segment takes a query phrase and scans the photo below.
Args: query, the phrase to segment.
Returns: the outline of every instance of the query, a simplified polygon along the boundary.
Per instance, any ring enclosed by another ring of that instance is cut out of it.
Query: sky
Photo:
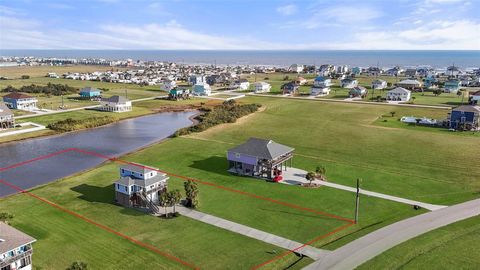
[[[0,0],[0,49],[106,49],[207,50],[418,50],[480,50],[480,0],[327,0],[304,0],[296,1],[276,0],[66,0],[62,1],[34,0]]]

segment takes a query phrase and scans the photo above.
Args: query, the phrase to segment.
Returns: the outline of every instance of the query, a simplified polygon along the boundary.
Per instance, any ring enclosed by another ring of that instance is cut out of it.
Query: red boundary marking
[[[258,269],[289,254],[297,251],[322,239],[345,229],[355,224],[353,220],[332,214],[297,205],[242,191],[223,186],[209,182],[168,172],[151,167],[142,165],[108,156],[92,151],[88,151],[77,148],[70,148],[60,151],[42,156],[19,163],[4,168],[0,168],[0,172],[18,167],[23,165],[55,156],[72,151],[82,153],[87,155],[94,156],[119,163],[127,164],[160,172],[180,179],[189,180],[217,188],[270,202],[303,211],[305,211],[343,221],[348,223],[337,228],[323,235],[319,236],[296,248],[285,252],[267,261],[253,267],[252,269]],[[153,246],[142,242],[116,231],[108,227],[58,205],[10,183],[0,179],[0,182],[22,193],[26,194],[50,205],[62,211],[79,218],[100,228],[123,238],[138,245],[146,248],[156,253],[194,269],[199,269],[199,268],[180,259],[174,256],[164,252]]]

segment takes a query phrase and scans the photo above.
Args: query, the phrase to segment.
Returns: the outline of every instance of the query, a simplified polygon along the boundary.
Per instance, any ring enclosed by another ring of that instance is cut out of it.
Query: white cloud
[[[298,12],[298,7],[296,5],[292,4],[288,4],[283,6],[277,7],[276,11],[280,14],[287,16],[292,15]]]

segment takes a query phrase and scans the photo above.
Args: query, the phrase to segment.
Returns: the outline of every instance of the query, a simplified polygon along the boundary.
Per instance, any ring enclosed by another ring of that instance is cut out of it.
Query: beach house
[[[173,100],[186,99],[190,98],[190,90],[185,88],[181,88],[177,87],[178,88],[171,89],[169,92],[169,99]]]
[[[444,89],[443,89],[445,93],[455,93],[459,91],[461,87],[460,82],[459,80],[449,80],[444,83]]]
[[[14,115],[12,111],[3,103],[0,103],[0,130],[4,129],[13,128],[15,125]]]
[[[424,87],[428,89],[434,89],[438,87],[438,79],[436,77],[432,76],[427,76],[424,80]]]
[[[469,103],[473,105],[479,104],[480,106],[480,90],[469,94]]]
[[[340,84],[342,88],[345,88],[350,89],[356,87],[358,85],[358,81],[355,79],[350,78],[346,78],[341,80],[341,84]]]
[[[248,90],[250,86],[250,84],[248,80],[246,79],[239,79],[234,81],[233,81],[230,86],[231,89]]]
[[[304,66],[300,64],[292,64],[289,68],[288,70],[291,72],[299,73],[303,72],[304,68]]]
[[[373,81],[371,87],[373,88],[371,89],[380,90],[385,89],[387,86],[387,82],[384,80],[378,79]]]
[[[99,89],[91,87],[85,87],[81,89],[79,93],[80,97],[88,99],[96,98],[101,97],[101,92]]]
[[[463,105],[453,109],[452,110],[449,116],[449,125],[451,129],[467,131],[468,130],[479,130],[480,112],[480,106],[474,105]]]
[[[102,98],[100,101],[100,106],[96,108],[99,110],[111,112],[127,112],[132,110],[132,105],[131,101],[126,98],[122,96],[121,96],[116,95],[108,98]]]
[[[211,89],[209,84],[207,83],[198,83],[193,86],[192,91],[193,95],[198,96],[207,96],[211,95]]]
[[[461,74],[462,73],[459,68],[453,65],[448,67],[445,73],[445,75],[455,77]]]
[[[387,93],[386,100],[389,101],[395,101],[406,102],[410,100],[411,98],[411,91],[401,87],[397,87],[393,89],[388,91]]]
[[[422,85],[422,83],[417,80],[411,79],[405,79],[407,80],[403,80],[397,83],[396,82],[396,86],[401,87],[412,90],[421,89]]]
[[[165,80],[164,80],[161,85],[161,90],[169,92],[171,90],[177,87],[177,85],[176,81],[172,80],[167,80],[169,79]]]
[[[201,83],[206,83],[206,76],[202,75],[191,75],[190,77],[189,75],[188,82],[192,85],[193,85]]]
[[[3,100],[6,105],[11,109],[15,109],[28,111],[32,111],[37,110],[37,105],[38,99],[29,95],[23,93],[13,92],[3,96]]]
[[[307,80],[303,77],[300,76],[295,79],[295,83],[298,85],[305,85],[307,82]]]
[[[368,76],[375,77],[379,76],[381,73],[381,72],[380,68],[376,67],[369,67],[367,70],[367,72]]]
[[[323,76],[320,76],[316,77],[313,83],[313,85],[311,89],[311,95],[315,96],[319,96],[328,95],[330,92],[330,88],[329,88],[332,84],[331,79],[327,78]]]
[[[290,83],[286,83],[281,86],[282,93],[285,95],[288,94],[292,95],[297,94],[299,86],[293,82],[288,82]]]
[[[288,164],[290,160],[290,168],[293,156],[294,148],[280,144],[268,139],[250,138],[248,141],[227,151],[227,159],[229,163],[229,167],[228,171],[235,174],[270,179],[272,179],[281,174],[281,170],[287,170]]]
[[[158,168],[152,168],[139,164],[131,163],[133,164],[122,165],[120,168],[120,178],[114,183],[115,197],[115,203],[128,207],[151,207],[151,204],[158,204],[159,200],[159,193],[166,191],[168,181],[169,177],[164,173],[159,172]]]
[[[270,92],[271,88],[271,85],[269,83],[263,82],[258,82],[256,83],[255,84],[255,93],[263,93]]]
[[[368,92],[366,88],[362,86],[358,86],[358,85],[354,87],[349,91],[349,97],[352,98],[363,98],[367,96]]]
[[[354,75],[359,75],[361,74],[361,70],[363,70],[359,67],[354,67],[351,69],[351,73]]]
[[[32,244],[37,240],[32,237],[10,226],[3,222],[0,222],[0,270],[32,270],[32,259],[33,249]]]

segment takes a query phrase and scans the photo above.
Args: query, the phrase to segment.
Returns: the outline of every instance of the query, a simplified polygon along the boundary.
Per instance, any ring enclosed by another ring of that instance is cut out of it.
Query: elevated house
[[[210,85],[223,85],[229,82],[228,78],[225,75],[221,74],[215,74],[206,77],[206,83]]]
[[[381,71],[380,68],[376,67],[369,67],[367,71],[368,76],[376,77],[381,75]]]
[[[114,183],[115,195],[115,203],[128,207],[150,208],[150,210],[154,210],[155,206],[159,204],[159,196],[161,193],[166,191],[169,177],[166,174],[159,172],[158,168],[152,168],[137,164],[129,164],[120,166],[120,178]]]
[[[171,89],[169,92],[169,99],[173,100],[186,99],[190,98],[190,90],[185,88],[181,88],[177,87],[178,88]]]
[[[272,179],[281,174],[281,170],[287,170],[288,165],[288,161],[290,161],[290,167],[293,156],[294,148],[280,144],[268,139],[251,138],[246,142],[227,151],[227,159],[229,162],[229,172],[240,175],[249,176],[268,179]]]
[[[91,87],[85,87],[81,89],[79,93],[80,97],[87,99],[97,98],[101,97],[101,92],[99,89]]]
[[[384,80],[383,80],[378,79],[373,81],[371,87],[373,88],[371,89],[380,90],[385,89],[387,86],[387,82]]]
[[[282,92],[284,95],[287,94],[293,95],[298,93],[299,86],[293,82],[289,82],[282,85],[281,88]]]
[[[32,244],[37,240],[32,237],[6,224],[7,223],[0,222],[0,269],[5,270],[32,270],[32,259],[33,249]]]
[[[436,77],[432,76],[427,76],[424,80],[424,87],[428,89],[434,89],[438,88],[438,79]]]
[[[211,88],[209,84],[207,83],[198,83],[193,86],[192,91],[193,95],[198,96],[210,96],[211,94]]]
[[[351,69],[351,73],[354,75],[360,75],[362,70],[360,67],[354,67]]]
[[[249,89],[250,85],[249,81],[246,79],[240,79],[236,80],[230,84],[230,88],[232,89],[247,90]]]
[[[305,85],[307,82],[308,81],[304,78],[300,76],[295,79],[295,83],[298,85]]]
[[[363,98],[367,96],[368,92],[366,88],[362,86],[356,86],[352,88],[351,89],[349,92],[349,97],[352,98]]]
[[[407,77],[414,78],[418,76],[418,72],[416,68],[407,68],[405,71],[405,76]]]
[[[342,79],[340,84],[342,88],[345,88],[350,89],[355,87],[358,86],[358,81],[356,79],[348,78],[344,78],[346,79]]]
[[[396,82],[396,86],[401,87],[412,90],[416,90],[421,89],[422,85],[422,83],[417,80],[411,79],[405,79],[407,80],[403,80],[397,83]]]
[[[131,111],[132,109],[132,105],[131,101],[126,98],[122,96],[121,96],[116,95],[108,98],[102,98],[100,101],[100,106],[96,108],[98,108],[98,110],[112,112],[118,112],[118,113]]]
[[[11,128],[13,128],[15,125],[15,121],[13,112],[3,103],[0,103],[0,130]]]
[[[32,111],[37,110],[37,107],[38,99],[29,95],[23,93],[13,92],[3,96],[3,100],[6,105],[11,109],[15,109],[28,111]]]
[[[386,70],[385,74],[390,76],[394,76],[396,77],[400,75],[403,71],[400,67],[396,66],[396,67],[391,68],[387,70]]]
[[[459,68],[453,65],[448,67],[445,73],[445,75],[453,77],[457,77],[458,75],[462,74],[462,73]]]
[[[393,89],[388,91],[387,93],[386,100],[389,101],[395,101],[406,102],[410,100],[411,98],[411,91],[401,87],[397,87]]]
[[[177,85],[176,81],[167,79],[166,81],[165,79],[161,85],[161,90],[169,92],[171,90],[177,87]]]
[[[472,105],[478,105],[476,104],[480,105],[480,90],[469,94],[469,103]]]
[[[479,131],[480,111],[480,106],[474,105],[463,105],[453,109],[449,115],[449,125],[451,129],[466,131],[473,130]]]
[[[445,93],[455,93],[459,91],[461,87],[460,81],[458,80],[449,80],[444,83],[444,89],[443,89]]]
[[[192,85],[193,85],[201,83],[206,83],[206,76],[202,75],[191,75],[190,77],[189,75],[188,82]]]
[[[321,76],[319,76],[315,78],[313,85],[311,89],[311,95],[316,96],[321,96],[328,95],[330,92],[330,88],[329,88],[332,84],[331,79]]]
[[[292,72],[299,73],[303,72],[304,68],[304,65],[298,64],[293,64],[289,67],[288,71]]]
[[[255,93],[263,93],[270,92],[271,88],[271,85],[269,83],[263,82],[258,82],[254,84],[255,88]]]

